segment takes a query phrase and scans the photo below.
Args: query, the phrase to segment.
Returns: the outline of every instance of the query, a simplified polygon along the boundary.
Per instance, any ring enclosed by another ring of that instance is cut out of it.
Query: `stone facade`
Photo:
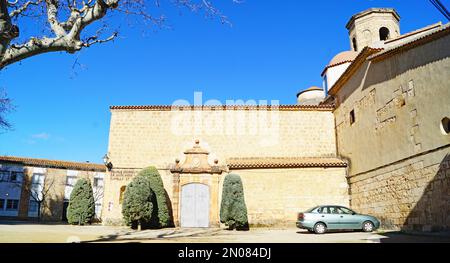
[[[349,179],[351,187],[351,204],[354,209],[378,216],[386,228],[410,231],[440,231],[450,229],[450,156],[448,147],[418,156],[379,169],[354,176]]]
[[[438,230],[450,229],[448,214],[449,208],[449,190],[448,155],[450,151],[450,136],[441,130],[441,121],[450,115],[450,74],[450,37],[446,28],[435,34],[421,44],[389,56],[375,55],[373,59],[367,59],[337,91],[332,91],[337,107],[335,111],[338,151],[339,156],[350,161],[349,178],[351,193],[351,204],[353,209],[380,217],[384,226],[412,230]]]
[[[346,168],[293,168],[289,169],[252,169],[238,170],[230,171],[241,176],[244,188],[244,194],[248,210],[249,223],[253,226],[294,226],[297,218],[297,213],[311,208],[315,206],[327,204],[349,206],[349,191],[346,179]]]
[[[223,163],[225,159],[236,157],[283,157],[287,156],[324,157],[336,156],[336,151],[334,127],[334,117],[331,109],[325,110],[225,110],[192,110],[182,111],[139,109],[113,109],[111,111],[111,118],[108,153],[111,162],[116,169],[141,168],[152,165],[160,169],[167,169],[177,158],[183,161],[184,156],[183,152],[190,147],[195,139],[200,139],[203,147],[211,153],[209,158],[210,164],[216,159]]]
[[[296,157],[310,157],[317,158],[336,157],[334,126],[334,118],[331,110],[318,107],[294,107],[290,109],[282,105],[278,110],[259,109],[237,110],[190,110],[181,112],[151,108],[112,108],[110,139],[108,154],[113,167],[105,182],[106,186],[103,213],[105,224],[122,224],[121,197],[126,186],[141,168],[154,165],[159,170],[172,207],[175,224],[179,225],[182,199],[180,197],[182,187],[187,184],[198,183],[208,186],[211,195],[210,206],[210,226],[218,226],[223,181],[228,171],[228,159],[232,158],[265,157],[269,159]],[[346,167],[325,168],[326,164],[320,167],[302,168],[279,167],[262,169],[235,169],[231,171],[241,175],[244,185],[244,191],[251,225],[269,226],[292,225],[299,211],[324,202],[332,204],[348,205],[348,188],[345,177]],[[197,170],[185,169],[196,162],[192,152],[185,150],[191,148],[195,139],[199,139],[201,148],[207,152],[197,164],[201,169]],[[174,120],[187,120],[191,124],[197,118],[203,122],[198,131],[191,125],[183,126],[185,130],[181,132],[172,126]],[[212,128],[204,121],[213,120],[224,120],[227,125]],[[235,128],[242,124],[247,126],[239,132]]]
[[[400,37],[400,29],[399,22],[400,18],[396,11],[392,9],[373,8],[362,12],[353,16],[347,25],[349,33],[351,50],[356,51],[361,51],[364,47],[369,46],[373,43],[380,41],[380,29],[385,28],[389,30],[389,39]]]

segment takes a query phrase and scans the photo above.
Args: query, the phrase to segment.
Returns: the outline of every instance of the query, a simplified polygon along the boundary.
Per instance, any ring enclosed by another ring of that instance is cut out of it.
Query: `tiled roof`
[[[390,44],[396,42],[397,42],[406,38],[409,38],[415,35],[417,35],[442,26],[442,22],[438,22],[438,23],[433,24],[416,30],[403,34],[395,38],[385,41],[385,44]]]
[[[344,64],[353,62],[357,57],[359,53],[355,51],[345,51],[336,55],[324,69],[321,75],[323,76],[327,70],[327,69]]]
[[[298,97],[302,94],[309,91],[323,91],[323,89],[319,87],[315,86],[313,86],[309,88],[302,91],[298,93],[297,92],[297,97]]]
[[[353,62],[340,77],[329,91],[330,96],[331,95],[335,95],[339,90],[353,75],[366,60],[368,57],[382,50],[381,48],[379,49],[369,47],[365,47],[359,54]]]
[[[91,171],[106,172],[106,166],[101,164],[87,163],[74,162],[55,160],[29,158],[9,156],[0,156],[0,162],[14,163],[23,165],[27,166],[42,167],[50,168],[67,169],[80,170]]]
[[[326,105],[269,105],[265,106],[261,105],[230,105],[208,106],[183,106],[161,105],[144,105],[142,106],[111,106],[110,109],[113,110],[134,110],[157,111],[185,110],[244,110],[251,110],[284,111],[332,111],[334,108],[334,106]]]
[[[329,95],[335,95],[344,84],[346,83],[365,61],[369,60],[375,63],[382,61],[391,57],[397,54],[404,52],[446,36],[450,34],[450,23],[442,26],[433,26],[428,27],[421,31],[419,30],[409,36],[419,33],[417,32],[423,32],[430,31],[425,34],[421,35],[420,34],[413,39],[409,41],[403,42],[398,45],[391,46],[386,48],[378,48],[366,47],[363,49],[355,60],[347,69],[329,91]]]
[[[264,157],[261,158],[257,157],[255,158],[231,158],[227,160],[227,164],[231,170],[236,169],[251,169],[274,168],[295,168],[332,167],[347,167],[347,163],[340,159],[336,158],[309,157],[287,157],[283,158],[277,157],[274,158]]]

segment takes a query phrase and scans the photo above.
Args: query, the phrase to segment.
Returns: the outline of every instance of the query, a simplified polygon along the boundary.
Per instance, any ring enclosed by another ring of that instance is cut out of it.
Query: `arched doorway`
[[[182,186],[181,193],[181,217],[180,219],[181,227],[190,228],[205,228],[209,227],[210,201],[210,190],[208,186],[203,184],[197,183],[192,183]]]

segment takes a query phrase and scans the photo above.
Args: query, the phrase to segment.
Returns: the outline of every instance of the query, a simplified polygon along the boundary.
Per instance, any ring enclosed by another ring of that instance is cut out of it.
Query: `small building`
[[[73,162],[53,160],[4,156],[0,156],[0,218],[9,219],[34,220],[41,219],[45,221],[66,221],[66,210],[72,189],[76,182],[80,178],[88,178],[92,183],[96,205],[96,217],[100,220],[103,200],[104,179],[106,172],[106,166],[98,164]]]

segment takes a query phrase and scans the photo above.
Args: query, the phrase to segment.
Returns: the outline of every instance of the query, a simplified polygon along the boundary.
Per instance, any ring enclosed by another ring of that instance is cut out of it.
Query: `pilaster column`
[[[180,199],[180,173],[173,173],[173,184],[172,203],[173,216],[174,224],[177,227],[181,226],[180,225],[179,209]]]

